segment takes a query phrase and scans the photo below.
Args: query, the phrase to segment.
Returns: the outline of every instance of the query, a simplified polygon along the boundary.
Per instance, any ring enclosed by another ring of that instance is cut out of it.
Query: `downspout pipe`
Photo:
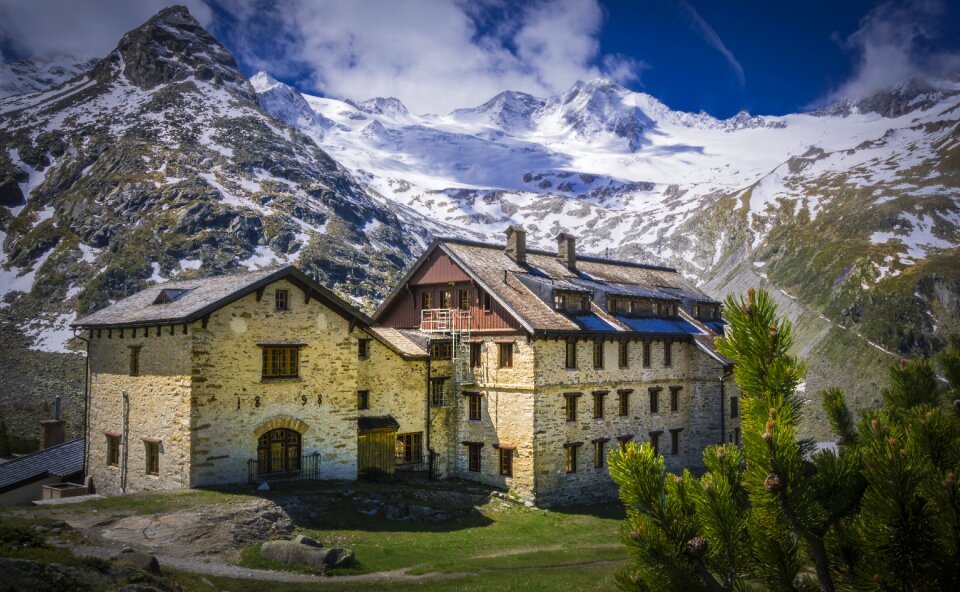
[[[121,454],[122,461],[121,472],[121,479],[120,494],[125,493],[126,487],[128,459],[128,434],[129,428],[128,424],[129,406],[129,398],[127,390],[121,391]]]
[[[425,442],[428,458],[428,478],[433,480],[433,473],[434,453],[431,444],[430,429],[431,425],[430,412],[431,408],[430,404],[431,400],[431,381],[432,359],[432,348],[428,341],[426,365],[426,385],[425,408]]]
[[[726,397],[725,392],[725,385],[726,379],[730,377],[733,373],[733,369],[732,365],[724,365],[724,371],[720,378],[720,433],[719,444],[722,445],[725,443],[726,428],[725,430],[725,406],[724,402]]]
[[[90,447],[89,420],[90,374],[90,343],[89,339],[82,337],[74,328],[74,337],[84,342],[86,351],[85,356],[84,387],[84,418],[83,425],[84,451],[82,469],[82,473],[86,482],[88,463],[88,458]]]

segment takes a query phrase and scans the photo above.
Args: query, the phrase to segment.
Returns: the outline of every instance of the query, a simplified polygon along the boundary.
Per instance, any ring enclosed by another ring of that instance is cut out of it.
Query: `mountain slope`
[[[957,159],[960,148],[960,84],[950,80],[909,80],[888,91],[812,113],[763,118],[743,113],[727,120],[673,111],[649,95],[632,92],[602,79],[578,83],[565,93],[543,99],[508,91],[475,108],[457,110],[443,116],[365,110],[348,101],[302,96],[315,112],[333,122],[321,136],[303,128],[368,186],[395,202],[418,209],[436,219],[494,236],[509,224],[525,224],[533,242],[549,248],[561,229],[579,235],[578,249],[675,265],[719,296],[759,284],[770,286],[803,329],[802,350],[810,355],[818,376],[809,389],[840,383],[866,399],[885,378],[883,367],[899,355],[930,354],[942,345],[945,334],[960,331],[960,170]]]
[[[304,134],[262,112],[253,88],[237,67],[234,59],[183,7],[168,8],[122,38],[116,49],[88,73],[43,91],[0,100],[0,239],[3,246],[0,273],[0,349],[5,350],[0,372],[21,382],[18,392],[5,391],[0,410],[24,407],[23,394],[50,400],[69,386],[49,384],[22,361],[29,347],[66,352],[70,335],[67,325],[75,318],[163,278],[293,262],[324,283],[363,303],[378,299],[429,238],[430,232],[446,229],[369,192]],[[79,419],[75,404],[65,410],[72,421]],[[33,433],[32,418],[21,431]]]

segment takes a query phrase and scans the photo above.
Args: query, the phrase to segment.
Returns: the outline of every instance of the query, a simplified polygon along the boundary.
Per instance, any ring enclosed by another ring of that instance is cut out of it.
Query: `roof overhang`
[[[293,265],[280,268],[275,272],[189,314],[176,318],[110,323],[85,323],[83,319],[71,324],[71,328],[88,329],[104,329],[163,326],[188,324],[201,319],[226,306],[279,280],[286,280],[300,288],[311,298],[318,300],[329,308],[354,324],[366,327],[373,325],[373,320],[361,311],[346,302],[331,290],[315,281]]]

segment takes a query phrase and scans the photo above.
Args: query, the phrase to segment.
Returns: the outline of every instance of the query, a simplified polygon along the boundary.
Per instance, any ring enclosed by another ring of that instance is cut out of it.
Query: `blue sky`
[[[807,109],[842,97],[857,98],[917,75],[954,76],[960,71],[960,5],[942,0],[752,2],[733,0],[288,0],[181,0],[238,58],[247,75],[262,69],[308,93],[361,100],[375,96],[397,96],[415,112],[445,112],[454,108],[477,105],[503,90],[519,90],[542,96],[564,91],[576,80],[605,75],[634,90],[648,92],[675,109],[729,117],[744,108],[755,114],[780,114]],[[0,49],[4,60],[55,53],[104,56],[123,34],[172,1],[165,0],[86,0],[82,2],[0,0]]]

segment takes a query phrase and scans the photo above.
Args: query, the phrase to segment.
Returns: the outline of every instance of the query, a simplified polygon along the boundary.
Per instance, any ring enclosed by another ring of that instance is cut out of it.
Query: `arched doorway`
[[[283,428],[278,428],[267,431],[258,437],[258,473],[280,473],[300,471],[301,448],[301,434],[291,429]]]

